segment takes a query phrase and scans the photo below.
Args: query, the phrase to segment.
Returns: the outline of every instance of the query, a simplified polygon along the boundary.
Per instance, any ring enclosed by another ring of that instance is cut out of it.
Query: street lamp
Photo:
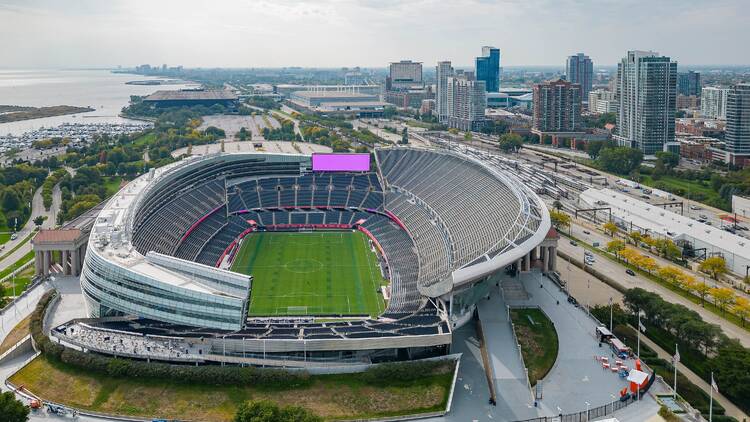
[[[588,422],[590,419],[590,403],[586,401],[585,403],[586,405],[586,421]]]

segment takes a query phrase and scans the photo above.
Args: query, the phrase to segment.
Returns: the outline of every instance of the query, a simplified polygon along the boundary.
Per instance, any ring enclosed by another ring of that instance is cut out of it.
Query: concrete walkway
[[[618,394],[619,390],[628,386],[627,382],[611,371],[603,369],[600,363],[595,360],[594,356],[606,356],[611,360],[615,358],[610,348],[605,345],[600,345],[595,335],[596,321],[587,315],[585,308],[577,307],[567,302],[567,295],[563,292],[550,280],[537,271],[521,274],[520,279],[529,295],[529,299],[525,300],[507,301],[511,307],[538,306],[553,322],[558,336],[559,346],[558,355],[554,365],[542,381],[543,398],[540,402],[541,413],[547,416],[562,413],[566,414],[586,410],[586,401],[591,408],[610,403]],[[634,360],[624,360],[629,369],[634,367]]]
[[[494,378],[494,384],[497,397],[497,411],[502,420],[523,420],[539,416],[538,409],[533,406],[534,400],[528,385],[526,372],[511,327],[508,317],[506,304],[498,289],[494,288],[489,300],[481,300],[478,305],[479,316],[485,336],[486,345]]]

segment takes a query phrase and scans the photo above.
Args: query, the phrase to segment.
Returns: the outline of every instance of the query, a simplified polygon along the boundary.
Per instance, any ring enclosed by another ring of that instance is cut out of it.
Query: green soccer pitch
[[[340,314],[344,315],[365,314],[375,316],[383,312],[385,308],[383,297],[377,290],[386,283],[381,274],[375,254],[370,250],[367,236],[358,231],[339,231],[335,232],[261,232],[249,234],[244,240],[231,268],[233,271],[253,276],[249,310],[249,316],[316,315]]]

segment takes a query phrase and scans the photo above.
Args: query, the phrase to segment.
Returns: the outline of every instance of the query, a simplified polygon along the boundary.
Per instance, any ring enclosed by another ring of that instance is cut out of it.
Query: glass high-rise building
[[[447,122],[449,111],[449,104],[447,95],[448,91],[448,78],[454,76],[454,70],[450,61],[441,61],[437,63],[436,70],[436,108],[439,122],[443,123]]]
[[[663,150],[665,144],[673,142],[675,137],[676,90],[677,84],[677,64],[668,57],[649,51],[629,51],[618,65],[616,80],[616,96],[618,103],[617,132],[614,137],[619,145],[640,149],[645,155],[651,155]]]
[[[729,162],[736,165],[744,166],[750,163],[750,84],[746,83],[742,83],[734,86],[728,90],[726,112],[727,120],[725,137],[726,149],[729,154]]]
[[[476,80],[485,82],[486,90],[488,92],[499,92],[500,86],[500,52],[498,48],[489,46],[484,46],[482,49],[482,56],[476,58],[475,63]]]
[[[693,71],[689,71],[687,72],[678,74],[678,81],[677,92],[679,95],[692,96],[701,96],[701,73]]]
[[[593,63],[589,56],[585,55],[581,53],[567,57],[566,66],[566,80],[569,82],[579,84],[582,90],[582,98],[588,99],[588,95],[592,88],[593,80]]]

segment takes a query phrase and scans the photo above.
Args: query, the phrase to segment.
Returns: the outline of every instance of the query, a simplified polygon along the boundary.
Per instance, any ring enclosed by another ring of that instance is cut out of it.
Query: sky
[[[458,66],[471,65],[484,44],[500,47],[503,66],[545,65],[563,66],[566,56],[582,51],[592,57],[596,65],[613,65],[629,50],[655,50],[685,65],[717,65],[750,64],[749,0],[210,0],[0,0],[0,68],[36,68],[132,66],[144,63],[208,67],[335,67],[346,66],[385,67],[390,62],[408,58],[431,66],[439,60],[451,60]]]

